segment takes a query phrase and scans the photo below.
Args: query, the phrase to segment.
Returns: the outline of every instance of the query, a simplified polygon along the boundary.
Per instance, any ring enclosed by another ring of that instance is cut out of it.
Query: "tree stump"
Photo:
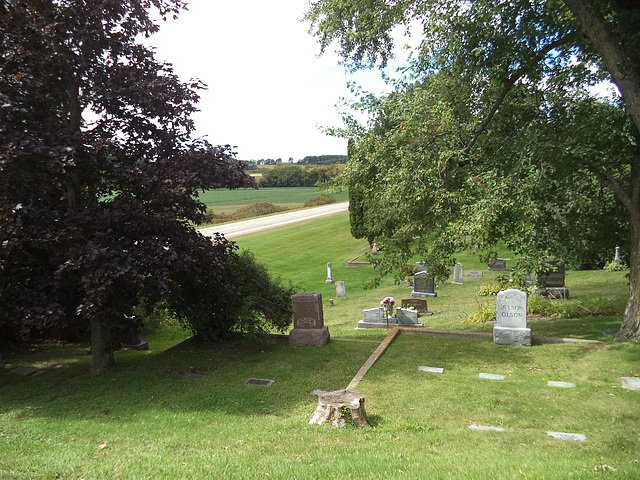
[[[312,424],[322,424],[330,420],[332,425],[337,428],[341,428],[351,424],[357,427],[368,427],[369,425],[366,420],[366,414],[364,404],[365,398],[359,391],[346,389],[323,394],[319,398],[317,407],[313,416],[309,423]]]

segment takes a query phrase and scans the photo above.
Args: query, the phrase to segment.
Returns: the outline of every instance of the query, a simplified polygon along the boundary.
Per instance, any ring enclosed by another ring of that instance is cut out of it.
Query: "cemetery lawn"
[[[238,239],[239,246],[250,249],[274,273],[292,281],[300,291],[322,292],[324,313],[333,341],[323,348],[292,348],[286,338],[273,337],[261,340],[233,339],[219,345],[200,345],[176,325],[142,336],[149,341],[149,351],[118,351],[113,372],[97,379],[88,375],[90,359],[85,345],[43,344],[28,352],[3,352],[0,363],[0,437],[0,479],[143,479],[154,478],[400,479],[493,479],[640,478],[640,392],[622,388],[620,377],[640,377],[640,345],[616,342],[602,333],[618,330],[627,290],[625,272],[568,272],[567,283],[572,298],[563,303],[562,312],[579,312],[576,318],[535,318],[530,321],[534,336],[558,336],[596,340],[600,343],[551,344],[536,342],[530,348],[495,346],[490,338],[463,338],[401,334],[359,384],[372,428],[339,430],[308,424],[318,400],[311,391],[344,389],[363,364],[388,332],[384,330],[354,330],[364,308],[375,308],[383,297],[408,298],[411,290],[386,278],[376,290],[361,289],[375,274],[370,267],[347,268],[346,263],[367,249],[367,243],[351,238],[345,213]],[[464,285],[441,284],[427,304],[435,316],[420,318],[428,328],[491,332],[492,326],[466,320],[482,304],[495,306],[495,297],[477,297],[478,288],[496,277],[474,255],[461,254],[458,259],[469,270],[483,270],[483,278],[464,277]],[[325,283],[327,261],[332,263],[334,280],[345,280],[348,300],[335,300],[335,285]],[[550,437],[547,432],[585,434],[586,441],[564,441]],[[244,384],[248,378],[274,379],[271,388]],[[9,372],[18,367],[36,368],[38,374],[22,377]],[[443,375],[418,371],[419,366],[444,367]],[[576,388],[549,387],[547,381],[572,382]],[[479,379],[480,372],[505,376],[504,380]],[[473,425],[503,430],[473,431]],[[600,316],[584,317],[585,309]]]

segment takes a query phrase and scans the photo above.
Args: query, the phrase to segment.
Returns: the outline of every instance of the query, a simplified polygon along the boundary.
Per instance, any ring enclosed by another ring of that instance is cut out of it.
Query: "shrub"
[[[480,323],[482,324],[487,322],[496,320],[496,306],[495,302],[489,302],[489,304],[480,301],[477,310],[468,316],[467,321],[474,323]]]
[[[623,264],[619,264],[615,262],[606,262],[604,268],[603,266],[603,270],[611,272],[623,271],[627,269],[628,267],[627,265]]]
[[[320,195],[309,199],[304,203],[304,207],[309,207],[318,206],[335,203],[334,199],[328,196],[324,195]]]
[[[493,284],[490,284],[486,285],[482,285],[479,289],[477,294],[480,296],[484,296],[497,295],[503,288],[499,285]]]
[[[245,251],[231,259],[225,276],[219,281],[237,292],[231,297],[222,297],[215,289],[207,293],[209,297],[201,300],[187,311],[183,311],[179,318],[180,322],[200,338],[206,340],[218,340],[234,332],[257,335],[268,333],[273,330],[282,333],[291,325],[293,312],[291,296],[296,292],[292,284],[284,285],[280,279],[271,278],[265,266],[257,263],[250,252]]]

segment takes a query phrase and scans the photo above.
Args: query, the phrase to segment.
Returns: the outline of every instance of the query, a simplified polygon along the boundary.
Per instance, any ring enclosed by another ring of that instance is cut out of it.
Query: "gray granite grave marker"
[[[547,434],[552,437],[560,440],[571,441],[582,441],[582,442],[586,441],[586,435],[582,434],[571,433],[561,432],[554,432],[548,431]]]
[[[435,286],[434,279],[430,277],[426,271],[419,271],[414,276],[414,288],[411,294],[412,298],[426,297],[431,298],[437,297],[437,293],[435,293]]]
[[[569,298],[569,291],[565,284],[565,277],[566,275],[564,263],[559,262],[555,260],[546,260],[546,263],[555,268],[555,270],[544,275],[536,275],[538,285],[534,289],[534,294],[542,295],[553,299],[564,298]]]
[[[501,345],[531,346],[531,330],[527,323],[527,293],[516,289],[508,289],[498,293],[497,300],[496,321],[496,325],[493,330],[494,343]]]
[[[500,375],[485,373],[480,373],[479,376],[479,378],[485,379],[496,380],[504,380],[505,378],[505,376],[504,375]]]
[[[444,372],[444,368],[438,367],[419,366],[418,370],[421,371],[430,373],[434,373],[443,374]]]
[[[622,383],[623,388],[631,390],[640,390],[640,378],[636,377],[621,377],[620,379]]]
[[[575,388],[576,386],[574,383],[557,381],[548,381],[548,386],[552,387],[565,388]]]
[[[328,262],[327,265],[327,277],[325,281],[325,283],[334,283],[334,280],[332,276],[332,267],[330,262]]]
[[[336,290],[336,298],[339,299],[347,299],[345,283],[344,281],[337,281],[335,282]]]
[[[483,272],[481,271],[467,271],[465,275],[468,277],[483,277]]]
[[[496,258],[491,258],[489,261],[488,271],[503,271],[507,270],[506,263],[506,259]]]
[[[250,378],[245,381],[245,384],[249,385],[268,386],[272,386],[275,382],[274,380],[266,379]]]
[[[460,263],[456,263],[454,267],[454,276],[452,284],[456,285],[460,285],[463,284],[464,269],[462,264]]]
[[[294,328],[290,332],[289,338],[291,346],[321,346],[325,345],[329,342],[330,338],[328,327],[324,325],[322,302],[322,296],[320,293],[308,292],[294,294],[292,298],[292,303],[294,319]]]

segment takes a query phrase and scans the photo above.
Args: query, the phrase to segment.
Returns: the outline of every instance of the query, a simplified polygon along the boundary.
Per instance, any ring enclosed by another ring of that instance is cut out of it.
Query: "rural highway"
[[[199,229],[199,232],[206,236],[212,236],[217,232],[222,233],[226,238],[230,238],[285,225],[301,221],[307,220],[348,210],[349,202],[344,202],[290,212],[289,212],[258,218]]]

